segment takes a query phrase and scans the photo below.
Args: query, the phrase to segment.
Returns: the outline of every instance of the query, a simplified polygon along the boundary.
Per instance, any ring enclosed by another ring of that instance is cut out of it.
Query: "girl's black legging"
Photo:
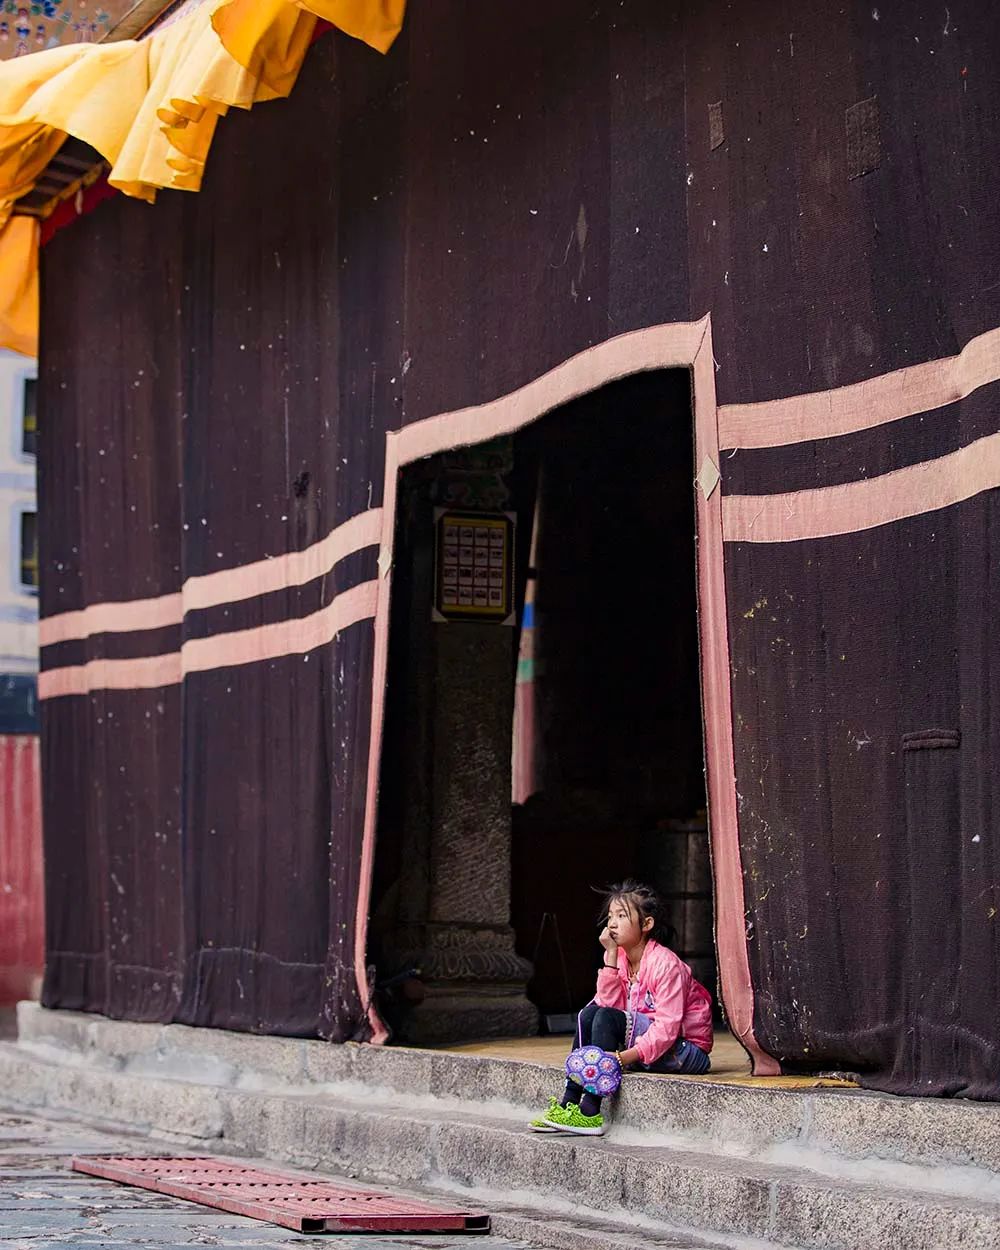
[[[612,1053],[622,1048],[625,1042],[627,1027],[627,1018],[624,1012],[613,1008],[601,1007],[592,1001],[578,1015],[578,1038],[575,1044],[583,1046],[592,1044]],[[563,1106],[570,1102],[582,1103],[581,1110],[586,1115],[596,1114],[601,1102],[600,1097],[585,1092],[582,1086],[568,1080],[562,1101]]]
[[[613,1052],[623,1047],[626,1041],[627,1019],[625,1012],[613,1008],[601,1007],[595,1002],[590,1002],[578,1015],[579,1045],[596,1045],[607,1051]]]

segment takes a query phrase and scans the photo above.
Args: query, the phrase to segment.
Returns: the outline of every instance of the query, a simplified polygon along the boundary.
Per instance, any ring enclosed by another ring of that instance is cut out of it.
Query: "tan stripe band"
[[[41,672],[38,679],[38,696],[42,700],[71,695],[82,695],[98,689],[123,690],[153,689],[178,684],[181,679],[181,660],[180,651],[168,654],[134,659],[107,660],[103,659],[93,660],[82,665],[58,668]]]
[[[971,340],[959,355],[910,367],[849,386],[761,403],[725,405],[719,408],[720,447],[748,449],[774,447],[837,436],[875,427],[956,402],[984,385],[1000,380],[1000,327]]]
[[[39,643],[42,647],[104,633],[129,633],[179,624],[187,612],[247,599],[287,587],[303,585],[330,572],[342,558],[379,543],[381,535],[381,509],[369,509],[338,526],[323,539],[303,550],[291,552],[245,565],[187,579],[180,592],[148,599],[93,604],[85,608],[44,618],[39,624]]]
[[[189,673],[247,664],[294,654],[303,654],[329,642],[343,629],[363,619],[375,617],[378,583],[372,579],[336,596],[327,606],[304,618],[283,621],[246,630],[184,642],[181,653],[183,672]]]
[[[39,643],[42,647],[104,633],[132,632],[155,629],[177,624],[181,621],[183,612],[181,592],[153,598],[120,602],[105,602],[42,619],[39,623]]]
[[[834,536],[861,531],[950,506],[1000,485],[1000,433],[992,434],[948,455],[879,476],[839,485],[775,495],[731,496],[723,498],[723,535],[726,542],[777,543]]]
[[[303,585],[330,572],[341,559],[365,548],[379,543],[381,536],[381,509],[370,509],[351,518],[336,528],[325,538],[305,549],[235,568],[186,579],[183,588],[183,607],[186,612],[250,598],[287,587]]]
[[[378,585],[374,580],[359,585],[337,596],[330,604],[307,617],[186,642],[179,651],[157,656],[123,660],[94,660],[82,665],[47,670],[39,674],[39,697],[43,699],[82,694],[101,689],[132,690],[166,687],[180,683],[184,674],[238,666],[289,655],[305,653],[332,641],[338,633],[355,623],[375,616]]]

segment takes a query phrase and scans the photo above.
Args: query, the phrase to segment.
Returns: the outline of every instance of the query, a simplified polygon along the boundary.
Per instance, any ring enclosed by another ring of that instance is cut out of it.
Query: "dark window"
[[[38,729],[38,719],[36,677],[29,675],[14,675],[0,674],[0,734],[36,733]]]
[[[20,558],[21,582],[23,586],[37,588],[38,580],[37,514],[33,512],[22,512],[21,517]]]
[[[24,454],[36,455],[37,445],[37,379],[28,378],[24,380],[23,402],[22,443],[22,450]]]

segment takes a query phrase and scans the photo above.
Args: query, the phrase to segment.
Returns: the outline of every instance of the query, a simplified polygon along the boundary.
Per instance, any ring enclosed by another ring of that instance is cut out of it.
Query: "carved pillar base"
[[[452,985],[429,986],[426,998],[412,1011],[401,1039],[414,1046],[450,1045],[498,1038],[536,1036],[538,1031],[538,1010],[522,993],[506,987],[495,987],[478,983],[465,986],[456,983]]]
[[[411,958],[404,960],[419,968],[426,998],[408,1014],[399,1039],[420,1046],[501,1037],[537,1035],[538,1010],[527,998],[524,990],[533,970],[529,961],[515,954],[513,930],[508,926],[488,926],[433,924],[423,927],[418,947],[417,933],[411,934]]]

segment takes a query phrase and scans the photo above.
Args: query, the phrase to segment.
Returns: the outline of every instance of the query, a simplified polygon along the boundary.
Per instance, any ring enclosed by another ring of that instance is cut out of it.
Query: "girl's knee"
[[[622,1044],[626,1028],[626,1016],[620,1011],[613,1008],[599,1008],[595,1015],[592,1028],[592,1039],[595,1044],[607,1050],[616,1048]]]

